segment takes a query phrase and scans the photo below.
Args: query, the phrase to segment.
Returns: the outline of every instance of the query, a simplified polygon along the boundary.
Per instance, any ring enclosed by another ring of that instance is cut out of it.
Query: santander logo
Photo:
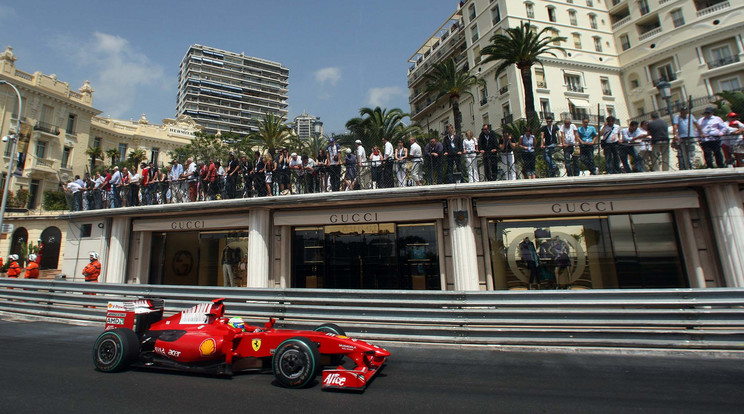
[[[346,382],[346,378],[337,373],[333,373],[326,377],[324,381],[324,385],[333,386],[344,386],[345,382]]]

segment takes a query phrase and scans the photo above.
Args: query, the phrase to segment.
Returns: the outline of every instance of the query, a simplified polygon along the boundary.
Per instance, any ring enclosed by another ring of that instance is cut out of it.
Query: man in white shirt
[[[70,180],[67,184],[66,189],[72,196],[72,211],[82,211],[82,188],[77,181]],[[76,179],[79,179],[79,176],[76,176]]]
[[[382,188],[393,187],[393,166],[395,161],[394,154],[394,150],[393,146],[389,141],[387,137],[382,137],[382,141],[384,145],[383,150],[383,173],[382,182],[378,186]]]
[[[183,166],[179,163],[177,159],[173,159],[171,168],[168,177],[170,182],[169,197],[174,203],[178,202],[182,202],[183,198],[183,188],[181,187],[182,181],[179,180],[182,178],[183,172]]]
[[[293,152],[290,156],[288,163],[288,167],[290,176],[290,186],[292,181],[296,182],[295,183],[295,188],[293,192],[295,194],[301,193],[302,184],[299,177],[301,176],[302,168],[302,160],[297,154]]]
[[[681,106],[679,114],[674,117],[673,130],[673,141],[676,145],[678,149],[678,159],[680,170],[692,169],[696,151],[696,143],[697,139],[700,135],[700,128],[695,117],[690,114],[686,106]]]
[[[111,208],[117,208],[122,206],[121,201],[121,191],[122,177],[120,172],[118,166],[115,166],[113,175],[109,183],[111,187]]]
[[[367,161],[368,160],[366,152],[361,140],[355,140],[356,149],[356,153],[358,169],[358,173],[357,186],[364,188],[370,188],[370,172],[369,167]]]
[[[606,172],[609,174],[616,174],[621,172],[619,164],[618,145],[620,138],[620,127],[614,124],[615,118],[612,116],[607,116],[605,124],[600,132],[601,140],[601,144],[603,148],[606,161]]]
[[[186,161],[186,167],[183,172],[182,177],[185,181],[188,188],[188,198],[191,202],[196,201],[197,191],[197,184],[198,180],[196,172],[197,165],[190,157]]]
[[[579,172],[578,157],[574,157],[575,150],[578,143],[577,139],[578,135],[577,127],[572,123],[570,117],[566,117],[559,129],[559,136],[560,144],[563,148],[564,160],[567,176],[578,176]]]
[[[720,117],[713,115],[714,109],[711,107],[707,107],[704,112],[704,116],[697,121],[701,132],[701,147],[704,153],[707,168],[714,168],[714,157],[717,168],[725,168],[725,163],[721,147],[721,136],[727,134],[728,128]]]
[[[301,159],[302,163],[300,171],[301,181],[303,181],[305,189],[304,193],[312,193],[315,187],[315,168],[316,164],[314,160],[306,155],[302,155]]]
[[[422,149],[413,136],[412,135],[409,139],[410,144],[409,157],[412,160],[411,175],[412,180],[419,186],[423,185],[422,184],[421,178],[421,170],[423,161],[422,154]]]
[[[618,154],[626,173],[633,172],[643,172],[643,159],[637,154],[636,147],[643,139],[648,137],[648,133],[638,127],[639,123],[636,121],[631,121],[629,127],[622,129],[621,134],[622,138],[618,148]],[[632,158],[633,168],[631,168],[628,162],[629,155]]]

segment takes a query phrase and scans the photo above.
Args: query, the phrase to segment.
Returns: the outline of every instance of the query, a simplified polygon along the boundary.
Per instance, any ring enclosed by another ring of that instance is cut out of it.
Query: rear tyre
[[[96,340],[93,350],[93,361],[97,370],[104,372],[116,372],[124,369],[137,359],[139,352],[139,340],[136,334],[132,330],[124,328],[120,328],[103,332]]]
[[[345,332],[342,328],[335,324],[331,323],[327,323],[319,326],[314,329],[314,331],[319,332],[325,332],[332,333],[338,336],[346,336]],[[335,366],[340,366],[345,356],[337,354],[333,354],[335,355],[330,355],[330,365]]]
[[[283,386],[289,388],[301,388],[310,384],[320,372],[321,367],[319,363],[320,357],[316,344],[304,337],[295,337],[286,340],[279,345],[276,350],[272,360],[272,367],[274,375],[278,382]]]

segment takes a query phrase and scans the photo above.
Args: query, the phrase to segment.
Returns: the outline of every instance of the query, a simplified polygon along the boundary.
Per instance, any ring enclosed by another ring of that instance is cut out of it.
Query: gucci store
[[[683,258],[683,248],[674,211],[700,208],[699,195],[693,191],[625,196],[600,196],[589,198],[540,199],[515,202],[494,200],[478,200],[477,205],[478,215],[486,218],[494,289],[526,289],[549,288],[581,289],[620,288],[682,288],[690,286]]]
[[[444,208],[442,203],[393,207],[371,206],[366,208],[300,211],[279,211],[274,214],[274,226],[289,229],[291,258],[289,265],[291,269],[288,287],[308,288],[355,289],[416,289],[441,290],[443,285],[442,245],[439,241]]]
[[[248,215],[210,216],[205,215],[196,217],[182,217],[167,219],[137,219],[132,221],[132,229],[135,235],[134,242],[141,241],[149,245],[149,249],[142,249],[150,260],[146,270],[147,279],[139,282],[151,284],[206,286],[246,286],[247,278],[248,237]]]

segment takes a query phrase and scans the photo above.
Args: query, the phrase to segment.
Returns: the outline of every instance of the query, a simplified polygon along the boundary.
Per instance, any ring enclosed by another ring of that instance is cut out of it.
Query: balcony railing
[[[487,104],[488,100],[488,98],[487,97],[480,99],[480,105],[482,106]]]
[[[499,94],[502,95],[507,93],[509,89],[508,86],[508,85],[499,89]]]
[[[728,56],[721,59],[718,59],[707,63],[708,69],[712,69],[724,66],[735,63],[740,61],[740,59],[738,55],[731,55],[733,56]]]
[[[60,131],[59,128],[51,124],[44,122],[38,121],[40,122],[37,122],[33,129],[36,130],[48,133],[54,135],[59,135]]]
[[[582,86],[573,84],[567,84],[566,87],[568,91],[573,92],[584,93],[584,89]]]
[[[662,28],[663,27],[659,26],[644,33],[640,35],[639,36],[639,41],[642,41],[656,35],[661,33],[662,32]]]
[[[697,11],[697,17],[700,17],[717,12],[730,7],[730,5],[729,1],[724,1],[726,2],[719,3],[709,7]]]
[[[665,76],[652,80],[652,83],[655,88],[661,81],[665,81],[669,82],[677,80],[677,75],[674,73],[670,73]]]
[[[546,89],[547,87],[547,85],[545,81],[537,81],[536,84],[537,88],[541,88]]]
[[[544,120],[548,118],[554,119],[554,113],[552,112],[540,111],[542,112],[539,112],[540,119]]]
[[[513,114],[507,114],[501,120],[502,127],[513,122]]]
[[[612,29],[614,29],[627,23],[631,21],[631,15],[629,15],[613,23],[612,24]]]
[[[50,169],[54,169],[55,164],[55,160],[49,159],[40,158],[36,158],[35,161],[34,166],[44,167]]]

